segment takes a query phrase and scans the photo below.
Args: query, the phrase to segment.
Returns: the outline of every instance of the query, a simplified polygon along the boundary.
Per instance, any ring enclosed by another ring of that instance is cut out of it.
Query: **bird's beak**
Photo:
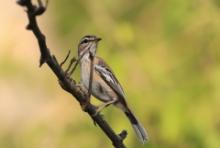
[[[97,42],[101,41],[102,39],[97,37],[95,40]]]

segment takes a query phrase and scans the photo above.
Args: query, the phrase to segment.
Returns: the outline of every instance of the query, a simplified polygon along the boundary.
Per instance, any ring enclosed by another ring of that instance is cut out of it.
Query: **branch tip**
[[[42,56],[41,55],[39,67],[41,67],[46,61],[46,59]]]
[[[119,137],[120,137],[122,141],[127,137],[127,132],[128,131],[124,130],[120,133],[119,132]]]
[[[41,15],[46,11],[48,4],[48,0],[46,0],[45,5],[42,4],[44,3],[40,0],[38,0],[38,8],[37,6],[34,12],[34,15],[37,16]]]
[[[32,30],[32,27],[30,23],[26,26],[27,31],[28,30]]]
[[[17,0],[16,3],[21,6],[25,6],[26,4],[26,0]]]

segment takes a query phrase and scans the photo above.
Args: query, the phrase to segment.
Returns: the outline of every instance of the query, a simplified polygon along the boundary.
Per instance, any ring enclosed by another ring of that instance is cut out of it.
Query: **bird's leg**
[[[101,112],[104,108],[110,105],[115,103],[116,102],[118,101],[116,100],[112,100],[105,103],[100,104],[102,105],[97,106],[96,113],[93,115],[95,116]]]

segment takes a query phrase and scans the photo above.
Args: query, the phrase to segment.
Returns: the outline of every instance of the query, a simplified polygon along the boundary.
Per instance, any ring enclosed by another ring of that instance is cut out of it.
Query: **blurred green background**
[[[125,141],[127,148],[220,148],[220,142],[220,9],[220,0],[214,0],[138,0],[134,1],[128,0],[113,1],[109,0],[89,0],[85,1],[77,0],[54,0],[49,2],[48,11],[38,19],[40,26],[47,37],[48,46],[61,62],[70,48],[72,56],[76,56],[76,50],[79,39],[86,34],[94,34],[103,38],[98,49],[98,55],[104,58],[114,71],[124,87],[129,105],[143,124],[149,133],[150,140],[145,146],[139,143],[128,121],[121,111],[113,107],[106,108],[103,112],[106,119],[118,133],[125,128],[129,134]],[[38,45],[32,33],[25,30],[27,19],[23,10],[12,1],[0,1],[1,18],[0,29],[0,148],[7,148],[109,148],[113,146],[99,128],[95,127],[87,114],[83,113],[77,101],[61,89],[56,78],[46,65],[38,69],[39,54]],[[79,80],[79,71],[73,76]]]

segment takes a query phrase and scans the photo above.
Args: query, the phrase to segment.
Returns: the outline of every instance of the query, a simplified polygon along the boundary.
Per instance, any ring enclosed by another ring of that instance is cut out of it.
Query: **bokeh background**
[[[48,11],[38,19],[40,26],[47,37],[48,46],[60,61],[66,56],[68,49],[72,50],[71,56],[76,56],[76,49],[79,39],[86,34],[94,34],[103,38],[98,49],[98,55],[104,58],[113,69],[124,88],[127,96],[128,103],[148,131],[151,139],[145,146],[139,143],[128,121],[122,112],[112,106],[102,111],[106,119],[118,133],[125,128],[129,134],[125,141],[127,148],[220,148],[220,142],[220,9],[220,0],[138,0],[134,1],[128,0],[113,1],[109,0],[89,0],[85,1],[77,0],[54,0],[49,2]],[[39,69],[39,54],[38,45],[32,33],[25,30],[27,19],[23,9],[14,3],[16,1],[0,0],[0,7],[0,91],[0,148],[7,148],[108,148],[112,147],[110,142],[99,128],[95,127],[89,116],[82,111],[77,101],[61,89],[54,75],[45,64]],[[79,71],[73,76],[79,81]]]

